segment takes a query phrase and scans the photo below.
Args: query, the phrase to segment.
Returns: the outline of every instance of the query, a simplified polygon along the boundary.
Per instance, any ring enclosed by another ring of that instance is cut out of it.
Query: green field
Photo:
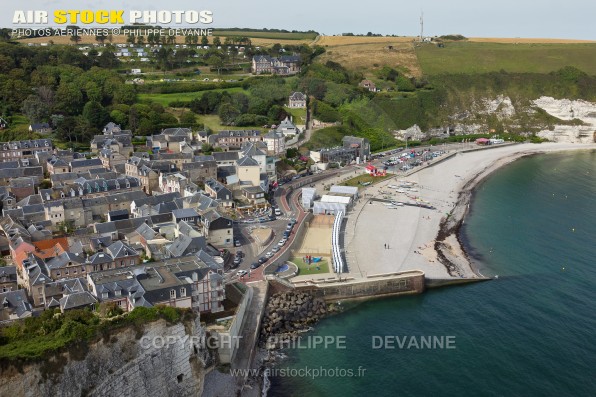
[[[291,40],[314,40],[318,34],[314,33],[301,32],[295,33],[274,32],[258,31],[246,31],[224,30],[219,30],[215,29],[213,32],[214,36],[230,37],[234,36],[254,38],[274,39]]]
[[[214,92],[222,92],[226,91],[230,93],[238,92],[242,92],[248,96],[250,95],[249,91],[246,91],[239,87],[233,88],[217,89],[206,91],[191,92],[179,93],[157,94],[148,94],[144,93],[138,94],[139,101],[152,101],[160,104],[164,106],[168,106],[170,102],[179,101],[190,101],[196,98],[201,98],[204,93],[209,91]]]
[[[321,262],[314,264],[314,263],[309,266],[308,264],[304,263],[301,257],[293,257],[290,261],[298,266],[299,271],[298,275],[302,276],[312,274],[322,274],[329,273],[329,266],[327,260],[323,259]]]
[[[229,126],[221,125],[220,119],[218,115],[198,115],[198,122],[204,124],[204,126],[214,131],[229,130],[253,130],[266,131],[260,125],[259,127],[253,126],[247,126],[243,127],[233,126]]]
[[[418,47],[416,51],[424,75],[435,75],[445,73],[460,73],[464,74],[494,72],[494,71],[547,73],[558,70],[566,66],[574,66],[591,75],[596,75],[596,44],[520,44],[498,43],[450,42],[442,48],[429,44]]]
[[[299,125],[304,125],[306,122],[306,109],[292,108],[284,107],[285,111],[290,114],[292,115],[294,124]]]

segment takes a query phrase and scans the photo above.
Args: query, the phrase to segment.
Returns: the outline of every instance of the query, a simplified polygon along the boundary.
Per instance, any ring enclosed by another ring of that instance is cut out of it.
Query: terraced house
[[[3,162],[8,161],[12,161],[24,158],[33,158],[37,152],[51,152],[53,149],[52,141],[49,139],[38,139],[36,140],[30,140],[6,142],[0,142],[0,160]]]

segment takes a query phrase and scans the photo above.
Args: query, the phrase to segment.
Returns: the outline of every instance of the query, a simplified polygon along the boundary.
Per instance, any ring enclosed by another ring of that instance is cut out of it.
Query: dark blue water
[[[345,336],[345,349],[293,349],[285,352],[290,356],[277,367],[295,369],[327,369],[330,376],[285,376],[272,378],[271,396],[596,396],[596,151],[535,156],[520,160],[498,171],[479,187],[462,231],[466,247],[485,275],[499,275],[497,280],[470,285],[433,290],[419,296],[371,301],[360,304],[340,315],[322,321],[310,336]],[[402,337],[455,336],[455,349],[373,349],[373,337],[389,335]],[[358,367],[367,369],[363,376],[359,376]],[[349,369],[355,376],[340,376]]]

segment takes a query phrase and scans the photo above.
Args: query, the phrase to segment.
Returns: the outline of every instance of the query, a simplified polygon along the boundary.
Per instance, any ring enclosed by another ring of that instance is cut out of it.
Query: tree
[[[206,36],[202,36],[201,39],[201,45],[203,46],[207,46],[209,43],[208,37]]]
[[[64,117],[57,125],[57,132],[60,137],[65,140],[72,142],[73,137],[75,137],[76,125],[76,121],[74,117]]]
[[[107,35],[101,33],[95,36],[95,40],[99,43],[103,45],[106,39],[107,39]]]
[[[82,39],[81,36],[75,34],[70,37],[70,41],[71,41],[76,44],[78,44],[80,43]]]
[[[210,56],[207,60],[207,64],[211,66],[216,69],[219,75],[222,67],[223,69],[224,63],[223,59],[221,55],[215,55],[215,54]]]
[[[222,123],[229,124],[233,122],[240,114],[240,111],[230,103],[223,103],[219,106],[218,113]]]
[[[131,34],[127,36],[126,42],[130,44],[134,44],[135,42],[135,36]]]
[[[110,119],[116,123],[124,127],[126,126],[128,122],[128,118],[126,114],[121,111],[116,109],[117,110],[113,110],[110,114]]]
[[[105,49],[99,57],[98,61],[98,65],[103,68],[114,68],[118,66],[120,62],[113,52],[106,50]]]
[[[191,111],[187,111],[189,112],[184,112],[180,117],[180,123],[183,124],[194,124],[196,121],[196,114],[193,112]]]
[[[212,146],[207,143],[203,143],[201,148],[201,152],[205,154],[206,155],[210,155],[213,151],[213,146]]]
[[[109,115],[107,111],[99,102],[94,101],[90,101],[85,104],[83,111],[83,117],[89,121],[90,125],[98,128],[104,125],[109,120]]]
[[[143,45],[145,41],[145,37],[144,36],[141,36],[137,37],[137,44],[139,45]]]
[[[221,41],[220,37],[216,36],[213,39],[213,45],[216,46],[221,46]]]
[[[76,84],[72,83],[67,83],[62,81],[59,86],[56,92],[56,111],[61,112],[72,115],[79,114],[83,105],[83,96],[80,89]]]
[[[50,108],[36,95],[29,95],[23,102],[22,107],[22,111],[32,123],[36,123],[45,120],[47,120],[50,114]]]

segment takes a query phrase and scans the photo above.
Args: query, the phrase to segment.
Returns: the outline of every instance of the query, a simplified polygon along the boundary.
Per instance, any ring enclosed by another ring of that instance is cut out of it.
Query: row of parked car
[[[293,218],[287,225],[285,232],[284,230],[283,238],[275,245],[262,257],[258,259],[255,263],[251,264],[250,268],[255,269],[259,267],[265,263],[277,253],[281,250],[281,249],[286,243],[289,237],[296,222]]]

